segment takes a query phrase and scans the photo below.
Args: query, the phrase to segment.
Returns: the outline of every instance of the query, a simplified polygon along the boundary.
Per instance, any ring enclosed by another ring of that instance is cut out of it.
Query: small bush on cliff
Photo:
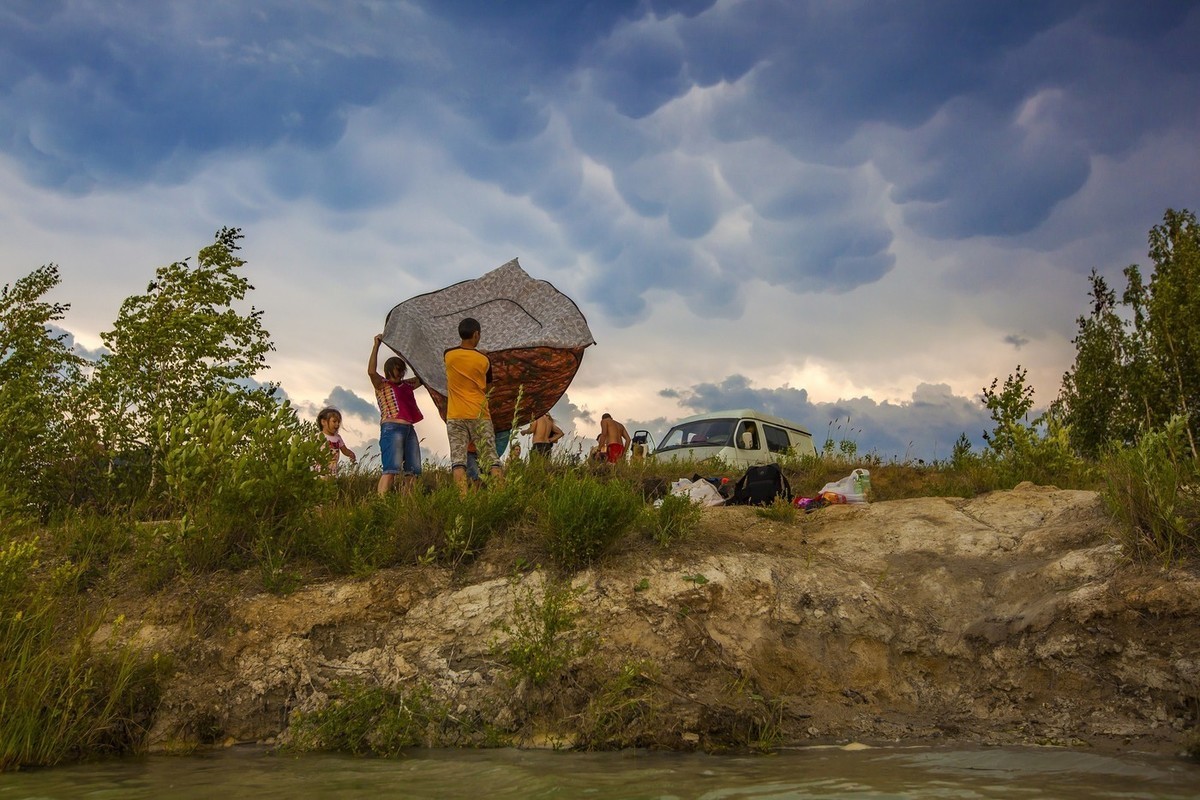
[[[238,398],[223,391],[194,406],[183,419],[171,425],[160,422],[158,439],[170,502],[183,513],[171,548],[183,569],[203,571],[255,562],[264,567],[265,576],[288,558],[298,533],[307,525],[313,508],[332,494],[332,485],[321,478],[319,470],[326,458],[323,444],[302,424],[286,401],[266,415],[248,417],[238,412]]]
[[[379,568],[402,563],[401,541],[397,534],[398,521],[407,511],[406,499],[398,494],[387,497],[372,497],[365,500],[343,499],[316,510],[311,526],[307,529],[298,546],[298,552],[309,557],[340,575],[366,575]]]
[[[586,653],[594,643],[591,634],[576,635],[577,621],[582,613],[577,602],[584,589],[571,586],[570,582],[547,579],[541,586],[540,593],[531,586],[514,580],[512,609],[508,618],[496,627],[509,638],[493,643],[492,649],[509,663],[518,678],[527,679],[535,686],[542,686],[560,675],[575,658]]]
[[[671,494],[663,495],[659,506],[646,506],[642,523],[642,530],[659,545],[666,546],[672,542],[684,539],[694,532],[703,516],[704,510],[700,505],[683,496]]]
[[[111,570],[119,568],[123,558],[134,551],[137,523],[126,513],[97,513],[89,509],[71,510],[56,524],[47,530],[48,549],[57,555],[65,555],[75,567],[75,585],[80,590],[88,589],[108,576]]]
[[[594,692],[580,716],[580,735],[576,747],[586,750],[602,750],[646,746],[646,738],[651,738],[657,717],[665,704],[660,686],[657,666],[648,659],[623,662]]]

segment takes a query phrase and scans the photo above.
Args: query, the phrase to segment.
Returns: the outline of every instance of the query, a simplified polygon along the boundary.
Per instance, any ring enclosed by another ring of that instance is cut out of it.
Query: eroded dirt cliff
[[[1123,559],[1096,494],[1025,485],[970,500],[929,498],[826,508],[788,523],[765,520],[748,507],[707,509],[700,534],[667,550],[634,540],[596,569],[575,575],[582,634],[594,633],[595,647],[543,688],[518,679],[497,650],[507,636],[497,627],[513,613],[514,600],[545,579],[536,569],[523,572],[520,541],[498,542],[473,565],[456,571],[432,566],[384,571],[365,579],[325,581],[282,598],[237,585],[237,579],[193,584],[145,601],[125,598],[126,627],[145,648],[172,654],[174,665],[151,744],[285,739],[291,711],[319,708],[346,678],[389,686],[427,685],[459,721],[475,719],[519,745],[651,746],[686,749],[823,742],[923,740],[1179,749],[1195,728],[1200,700],[1200,579],[1194,569],[1162,570],[1131,565]]]

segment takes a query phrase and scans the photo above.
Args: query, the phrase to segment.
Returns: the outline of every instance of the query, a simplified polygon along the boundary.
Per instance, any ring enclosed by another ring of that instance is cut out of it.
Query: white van
[[[731,465],[739,466],[762,465],[776,460],[789,453],[796,456],[816,455],[816,451],[811,434],[806,428],[788,420],[749,409],[740,409],[697,415],[683,419],[670,429],[651,454],[658,460],[674,458],[700,460],[708,458],[718,458]]]

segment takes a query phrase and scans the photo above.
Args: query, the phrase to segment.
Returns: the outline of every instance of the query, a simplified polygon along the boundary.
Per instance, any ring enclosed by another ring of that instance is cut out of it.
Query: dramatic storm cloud
[[[603,411],[651,427],[697,411],[748,406],[795,418],[823,438],[834,420],[850,419],[859,447],[888,457],[941,458],[963,431],[977,444],[987,421],[977,393],[1023,364],[1044,405],[1073,357],[1074,318],[1085,311],[1089,270],[1116,278],[1126,264],[1145,261],[1145,235],[1168,207],[1197,208],[1200,179],[1200,8],[1188,3],[727,0],[571,2],[152,2],[148,0],[17,0],[0,7],[0,280],[7,284],[45,262],[60,263],[64,280],[55,297],[73,305],[63,324],[83,354],[95,354],[123,298],[140,290],[156,266],[193,254],[224,224],[244,228],[247,271],[277,347],[269,374],[306,413],[330,402],[344,408],[350,438],[371,440],[373,405],[363,362],[388,310],[407,297],[479,275],[517,255],[531,275],[549,280],[579,302],[598,340],[559,411],[587,437]],[[445,434],[425,400],[428,420],[419,427],[429,452],[445,452]]]

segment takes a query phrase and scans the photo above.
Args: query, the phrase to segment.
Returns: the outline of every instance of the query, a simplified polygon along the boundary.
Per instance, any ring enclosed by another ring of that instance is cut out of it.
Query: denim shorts
[[[383,474],[400,474],[402,465],[404,474],[421,475],[421,457],[419,441],[413,425],[408,423],[387,422],[380,425],[380,450]]]

